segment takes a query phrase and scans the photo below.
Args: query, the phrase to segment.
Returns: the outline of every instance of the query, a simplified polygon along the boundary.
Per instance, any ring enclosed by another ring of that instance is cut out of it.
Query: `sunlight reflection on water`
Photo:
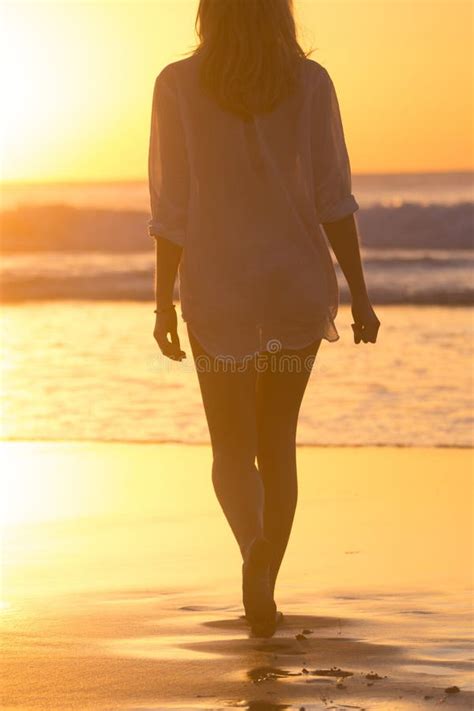
[[[2,377],[3,403],[2,434],[7,439],[81,439],[98,440],[208,442],[209,438],[194,367],[183,324],[179,332],[189,359],[178,364],[162,358],[152,338],[152,304],[129,302],[51,302],[4,306],[1,317],[3,352]],[[473,312],[468,308],[384,306],[376,310],[382,322],[378,343],[356,346],[352,341],[350,308],[341,305],[337,325],[341,338],[335,343],[323,342],[302,406],[298,434],[298,443],[352,445],[378,444],[468,446],[472,445],[471,374]]]

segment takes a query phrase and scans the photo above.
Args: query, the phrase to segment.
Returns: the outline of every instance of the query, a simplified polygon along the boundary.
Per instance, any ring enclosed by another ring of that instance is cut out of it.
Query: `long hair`
[[[193,53],[200,55],[199,76],[201,86],[223,109],[233,112],[248,121],[254,114],[270,112],[297,87],[301,63],[311,52],[304,52],[297,40],[292,0],[200,0],[197,13],[195,27],[200,43]]]

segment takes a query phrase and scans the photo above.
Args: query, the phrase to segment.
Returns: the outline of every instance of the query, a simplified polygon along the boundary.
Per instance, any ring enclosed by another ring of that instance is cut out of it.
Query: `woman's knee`
[[[259,468],[273,468],[281,466],[287,466],[288,462],[294,460],[296,453],[296,427],[290,429],[279,431],[278,436],[262,433],[260,433],[257,449],[257,457]]]
[[[241,477],[243,472],[247,472],[255,466],[256,450],[244,448],[214,448],[213,455],[213,464],[212,466],[213,478],[217,479],[230,478],[236,478]]]

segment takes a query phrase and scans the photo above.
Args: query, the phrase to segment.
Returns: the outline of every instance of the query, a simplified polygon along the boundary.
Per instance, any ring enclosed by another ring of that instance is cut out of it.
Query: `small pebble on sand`
[[[449,687],[444,690],[445,692],[446,693],[451,694],[458,693],[460,692],[460,688],[454,685],[454,686]]]

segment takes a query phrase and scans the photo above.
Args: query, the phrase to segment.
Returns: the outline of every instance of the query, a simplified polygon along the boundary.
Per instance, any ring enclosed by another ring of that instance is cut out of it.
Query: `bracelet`
[[[160,309],[155,309],[154,312],[156,314],[160,314],[171,310],[176,308],[175,304],[172,304],[171,306]]]

